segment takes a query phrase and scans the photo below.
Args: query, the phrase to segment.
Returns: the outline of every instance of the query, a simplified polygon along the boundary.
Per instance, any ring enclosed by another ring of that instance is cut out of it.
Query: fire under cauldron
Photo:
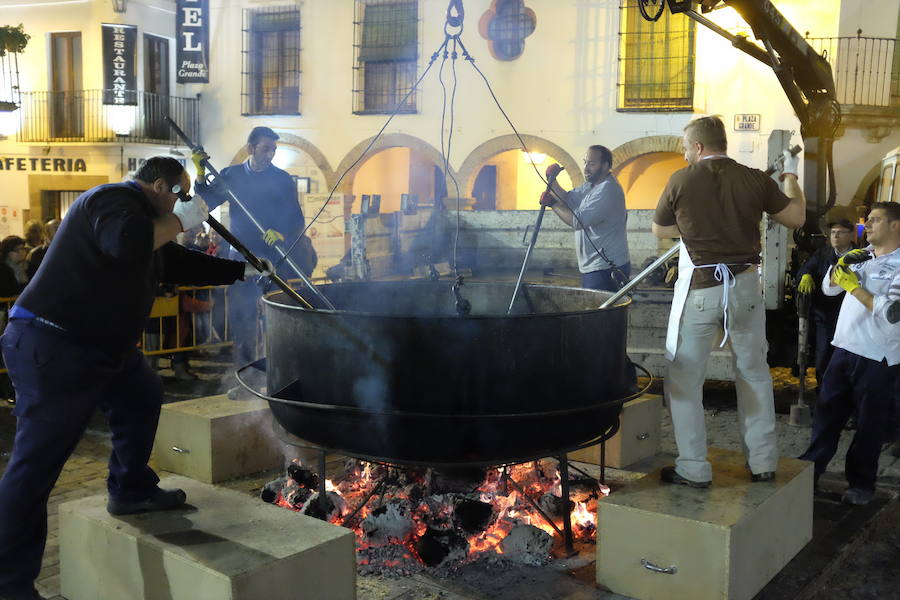
[[[626,376],[627,299],[612,307],[597,309],[611,294],[602,291],[542,285],[523,286],[511,316],[505,313],[513,292],[513,284],[469,282],[460,291],[471,304],[471,313],[460,317],[450,282],[442,281],[342,283],[319,286],[338,311],[311,311],[296,306],[280,292],[264,298],[267,327],[266,395],[253,391],[268,400],[277,422],[291,435],[346,455],[401,464],[448,465],[493,465],[552,455],[589,443],[615,428],[622,403],[631,395]]]

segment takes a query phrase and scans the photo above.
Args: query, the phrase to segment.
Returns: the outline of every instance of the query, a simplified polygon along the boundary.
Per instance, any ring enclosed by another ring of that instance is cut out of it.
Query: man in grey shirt
[[[588,148],[584,158],[584,172],[586,183],[566,193],[554,179],[563,168],[557,164],[550,165],[546,172],[554,193],[546,192],[541,196],[541,204],[550,207],[557,216],[574,229],[577,258],[584,288],[616,291],[622,287],[630,275],[630,262],[626,234],[626,224],[627,218],[624,193],[619,183],[611,173],[612,154],[605,146],[593,145]]]

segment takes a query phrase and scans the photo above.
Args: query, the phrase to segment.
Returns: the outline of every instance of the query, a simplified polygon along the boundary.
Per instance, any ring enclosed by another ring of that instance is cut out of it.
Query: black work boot
[[[32,587],[19,590],[0,590],[0,600],[47,600],[39,594],[33,586]]]
[[[149,512],[169,510],[181,507],[186,503],[186,494],[182,489],[165,490],[158,488],[148,499],[130,502],[120,500],[110,497],[108,501],[107,508],[108,513],[112,515],[125,515]]]
[[[660,473],[660,480],[666,483],[681,485],[686,485],[695,488],[708,488],[712,482],[708,481],[695,481],[685,478],[677,473],[674,466],[667,466],[662,469]]]

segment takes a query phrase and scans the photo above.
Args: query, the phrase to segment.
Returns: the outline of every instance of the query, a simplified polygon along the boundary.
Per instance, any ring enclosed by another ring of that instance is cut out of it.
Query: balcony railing
[[[165,120],[165,116],[169,116],[193,139],[199,139],[199,99],[167,96],[144,92],[134,92],[138,104],[130,106],[103,104],[104,90],[75,90],[58,92],[21,92],[20,127],[16,138],[20,142],[129,142],[177,145],[183,143],[175,135]]]
[[[881,107],[900,106],[900,47],[894,38],[863,37],[860,30],[855,37],[805,38],[808,43],[828,60],[832,67],[836,85],[838,100],[842,105],[854,105],[864,107]]]

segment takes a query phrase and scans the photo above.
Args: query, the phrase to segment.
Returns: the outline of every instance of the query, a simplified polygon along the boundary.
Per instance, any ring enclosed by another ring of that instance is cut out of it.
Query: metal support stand
[[[558,457],[561,482],[561,494],[565,504],[565,508],[563,512],[564,539],[567,556],[571,556],[575,554],[571,521],[570,498],[570,492],[568,462],[566,454],[562,454]]]
[[[600,482],[605,485],[606,451],[606,438],[600,443],[600,467],[601,471],[600,476]]]
[[[322,519],[327,521],[328,506],[328,502],[326,494],[326,454],[324,450],[319,451],[319,477],[318,481],[319,487],[318,494],[318,505],[323,515]]]

